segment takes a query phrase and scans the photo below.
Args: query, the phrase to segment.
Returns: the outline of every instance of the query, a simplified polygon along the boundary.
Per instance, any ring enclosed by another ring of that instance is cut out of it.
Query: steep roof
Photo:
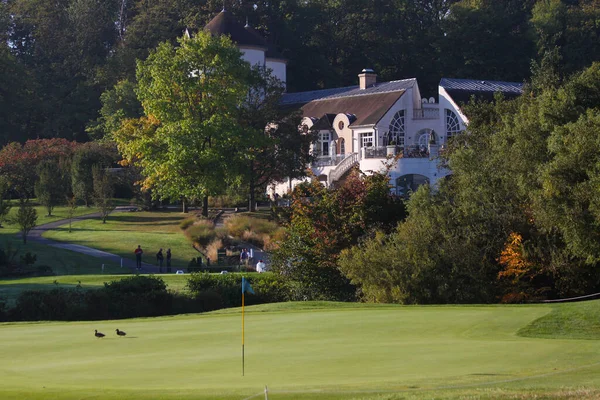
[[[406,90],[413,87],[416,83],[416,78],[402,80],[377,83],[367,89],[361,89],[357,86],[350,86],[346,87],[284,94],[281,102],[281,106],[300,107],[305,117],[315,117],[320,119],[327,114],[335,114],[344,113],[352,115],[351,122],[352,127],[376,124],[387,112],[394,103],[404,94]]]
[[[467,103],[473,95],[479,99],[491,101],[494,97],[494,93],[499,92],[503,93],[506,98],[514,98],[520,96],[523,92],[523,84],[518,82],[490,81],[467,79],[462,79],[442,78],[440,82],[439,86],[444,88],[449,95],[457,102]]]
[[[217,36],[220,35],[229,35],[233,42],[234,42],[241,46],[247,46],[260,47],[267,50],[268,46],[265,39],[262,38],[258,33],[247,30],[239,22],[235,20],[231,14],[225,10],[223,10],[207,24],[204,29]]]
[[[405,90],[414,86],[416,82],[415,78],[409,79],[377,83],[369,88],[361,89],[357,86],[351,86],[339,88],[328,89],[284,94],[281,104],[284,105],[302,104],[317,100],[327,100],[346,97],[356,97],[394,92]],[[350,109],[348,113],[353,113]]]
[[[405,92],[405,89],[396,91],[380,93],[374,93],[366,95],[361,95],[337,97],[330,97],[325,99],[315,100],[304,104],[301,109],[305,117],[319,117],[330,114],[337,114],[341,113],[354,114],[356,118],[351,125],[353,127],[376,124],[398,100]]]

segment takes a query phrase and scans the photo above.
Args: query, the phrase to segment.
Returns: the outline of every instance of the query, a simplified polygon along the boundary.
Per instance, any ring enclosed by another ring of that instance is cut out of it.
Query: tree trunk
[[[187,205],[186,200],[184,197],[182,200],[182,213],[188,213],[188,209]]]
[[[208,196],[204,196],[202,202],[202,216],[207,217],[208,217]]]
[[[249,200],[248,211],[252,212],[256,212],[255,191],[254,170],[254,163],[250,161],[250,165],[249,186]]]

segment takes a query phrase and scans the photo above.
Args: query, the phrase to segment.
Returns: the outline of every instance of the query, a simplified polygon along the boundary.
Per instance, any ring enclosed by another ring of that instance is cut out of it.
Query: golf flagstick
[[[245,303],[245,292],[247,291],[253,294],[254,294],[254,292],[249,282],[242,275],[242,376],[244,376],[245,361],[244,352],[244,325],[245,309],[244,311]]]
[[[244,305],[245,295],[243,286],[243,282],[242,284],[242,376],[244,376],[244,365],[245,361],[244,356]]]

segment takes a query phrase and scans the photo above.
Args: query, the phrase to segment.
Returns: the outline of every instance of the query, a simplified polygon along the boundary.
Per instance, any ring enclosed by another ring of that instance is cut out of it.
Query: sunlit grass
[[[600,341],[529,338],[517,335],[517,331],[563,306],[404,306],[322,303],[289,303],[248,307],[245,322],[245,377],[241,376],[241,317],[239,308],[206,314],[131,320],[64,323],[32,323],[0,324],[0,350],[3,356],[0,372],[5,379],[0,387],[0,398],[57,399],[99,398],[106,399],[264,399],[264,386],[268,386],[270,400],[313,399],[376,400],[431,399],[596,399],[600,391]],[[102,339],[94,339],[94,328],[108,335]],[[117,327],[129,335],[120,339],[114,332]]]

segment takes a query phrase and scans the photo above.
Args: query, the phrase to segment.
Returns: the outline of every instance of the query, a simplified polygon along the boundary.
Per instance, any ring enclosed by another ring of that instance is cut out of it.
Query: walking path
[[[35,227],[29,232],[28,241],[68,250],[102,259],[109,263],[117,265],[122,265],[122,267],[129,268],[132,272],[136,273],[136,263],[135,259],[123,258],[121,256],[84,246],[51,240],[42,236],[46,231],[54,229],[69,223],[69,219],[63,219]],[[267,253],[256,247],[250,244],[246,244],[246,248],[253,250],[253,267],[261,258],[268,266],[268,260]],[[155,265],[143,262],[141,272],[154,274],[159,273],[159,267]],[[100,213],[92,213],[72,218],[72,222],[100,217]],[[132,210],[132,206],[117,206],[113,212],[126,212]],[[223,226],[222,215],[215,222],[215,226]],[[223,214],[232,214],[233,211],[226,210]],[[164,266],[163,270],[167,269]]]
[[[64,219],[37,226],[29,232],[28,241],[68,250],[102,259],[109,263],[117,265],[121,265],[126,268],[129,268],[132,272],[136,272],[136,261],[132,259],[124,258],[120,256],[85,246],[54,241],[41,236],[47,231],[69,223],[69,219]],[[146,263],[142,263],[142,273],[158,273],[158,266]],[[72,222],[83,220],[96,218],[100,218],[100,213],[92,213],[72,218]],[[117,206],[113,212],[124,212],[133,210],[131,206]]]

